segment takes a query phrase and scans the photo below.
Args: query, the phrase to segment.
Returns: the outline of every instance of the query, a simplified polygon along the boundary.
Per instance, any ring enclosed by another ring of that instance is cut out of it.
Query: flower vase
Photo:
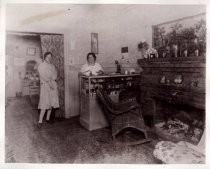
[[[187,57],[188,55],[188,51],[186,50],[185,49],[183,53],[184,57]]]
[[[197,48],[194,52],[196,57],[200,56],[199,55],[199,50]]]
[[[164,51],[162,54],[163,59],[164,58],[166,57],[166,53]]]
[[[178,55],[178,45],[174,44],[172,46],[174,57],[177,57]]]

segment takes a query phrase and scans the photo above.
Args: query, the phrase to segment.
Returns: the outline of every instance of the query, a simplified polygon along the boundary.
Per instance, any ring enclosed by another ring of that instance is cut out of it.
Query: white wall
[[[79,114],[79,109],[78,105],[79,101],[78,92],[78,72],[82,64],[86,63],[86,54],[91,50],[90,42],[91,38],[90,34],[93,32],[98,33],[99,39],[99,48],[98,61],[108,70],[114,70],[114,60],[121,58],[121,47],[128,46],[130,57],[129,64],[123,64],[124,67],[137,67],[136,60],[139,56],[137,49],[137,44],[143,40],[147,40],[150,45],[152,44],[152,31],[151,26],[157,24],[168,21],[178,19],[182,17],[194,15],[200,13],[205,12],[205,6],[197,5],[169,5],[165,6],[155,5],[84,5],[62,4],[51,5],[47,4],[30,5],[24,4],[20,4],[18,5],[9,5],[7,8],[7,18],[6,29],[9,30],[21,31],[38,32],[59,33],[64,34],[65,41],[64,45],[65,55],[65,83],[66,117],[74,116]]]
[[[128,46],[129,52],[131,58],[130,63],[136,63],[136,59],[140,57],[137,48],[137,44],[141,41],[146,40],[152,47],[152,25],[153,25],[165,22],[182,18],[188,16],[196,15],[196,14],[205,12],[205,6],[187,5],[161,5],[163,6],[157,5],[124,5],[125,7],[119,8],[121,12],[111,18],[110,17],[102,18],[98,19],[94,24],[94,31],[99,33],[99,60],[103,63],[113,63],[113,59],[120,59],[121,55],[120,51],[121,47]]]

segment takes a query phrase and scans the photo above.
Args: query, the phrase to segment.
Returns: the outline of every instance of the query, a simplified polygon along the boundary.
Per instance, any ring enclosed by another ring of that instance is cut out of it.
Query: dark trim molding
[[[40,34],[49,35],[62,35],[64,34],[51,33],[37,32],[27,32],[19,31],[15,31],[7,30],[6,33],[12,33],[16,34],[14,33],[19,34],[27,34],[31,35],[29,34],[34,35],[42,35]]]

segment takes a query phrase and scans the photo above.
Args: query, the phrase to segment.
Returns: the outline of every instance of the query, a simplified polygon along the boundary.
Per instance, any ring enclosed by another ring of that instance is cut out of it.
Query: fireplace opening
[[[186,141],[191,143],[196,144],[198,143],[203,133],[205,126],[205,110],[185,105],[181,105],[172,103],[169,103],[165,101],[160,100],[156,100],[155,103],[155,107],[156,107],[154,120],[156,132],[162,138],[176,142],[181,141]]]

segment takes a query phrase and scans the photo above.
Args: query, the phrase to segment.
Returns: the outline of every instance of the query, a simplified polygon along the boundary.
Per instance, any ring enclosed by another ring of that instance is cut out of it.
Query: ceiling
[[[137,5],[127,4],[65,4],[7,4],[6,9],[6,30],[25,31],[47,32],[45,31],[53,32],[64,32],[70,30],[71,28],[82,29],[90,29],[96,27],[102,23],[107,23],[107,27],[111,23],[126,22],[124,23],[132,24],[132,22],[138,22],[143,26],[149,26],[176,19],[187,16],[195,15],[206,11],[205,5],[145,5],[139,4]]]

